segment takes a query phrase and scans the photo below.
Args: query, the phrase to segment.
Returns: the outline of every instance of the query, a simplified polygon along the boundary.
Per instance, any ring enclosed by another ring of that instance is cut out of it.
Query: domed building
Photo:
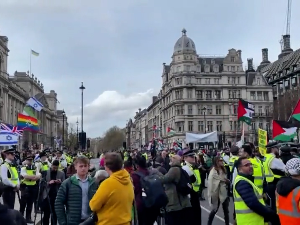
[[[185,132],[198,133],[208,133],[217,130],[220,143],[226,143],[239,141],[241,137],[241,132],[242,126],[237,120],[238,99],[241,98],[253,102],[256,108],[257,116],[253,121],[252,126],[245,126],[245,139],[252,141],[250,133],[255,133],[258,127],[269,130],[271,118],[270,114],[272,102],[272,88],[268,85],[263,77],[260,73],[256,73],[253,67],[253,59],[248,59],[247,65],[248,69],[245,73],[243,68],[242,51],[232,48],[228,50],[227,54],[222,56],[208,55],[201,55],[201,53],[197,52],[195,43],[191,38],[187,36],[187,31],[183,28],[181,37],[176,42],[174,46],[172,58],[170,64],[163,63],[162,86],[160,96],[160,101],[156,104],[160,104],[159,121],[159,127],[161,127],[161,137],[170,145],[177,140],[181,141],[185,139]],[[176,132],[171,135],[167,135],[167,128],[171,128]],[[150,129],[149,137],[153,134]],[[197,143],[193,147],[199,147]]]

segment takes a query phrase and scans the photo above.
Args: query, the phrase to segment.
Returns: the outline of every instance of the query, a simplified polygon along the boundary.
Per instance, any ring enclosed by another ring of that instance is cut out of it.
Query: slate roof
[[[286,77],[287,75],[284,71],[288,69],[292,69],[292,67],[297,65],[299,70],[300,68],[300,49],[297,49],[297,50],[286,56],[268,65],[261,69],[261,71],[263,75],[269,83],[271,83],[277,79],[280,79]],[[274,74],[279,75],[277,74],[282,73],[282,75],[280,78],[279,76],[273,77]]]
[[[203,66],[209,64],[210,66],[210,71],[213,71],[213,66],[215,65],[219,65],[219,71],[222,72],[223,70],[223,62],[225,58],[226,57],[204,57],[200,56],[198,59],[198,60],[201,65],[201,72],[205,72],[204,69],[206,68]],[[214,60],[214,64],[213,62]],[[205,65],[204,63],[205,61]]]

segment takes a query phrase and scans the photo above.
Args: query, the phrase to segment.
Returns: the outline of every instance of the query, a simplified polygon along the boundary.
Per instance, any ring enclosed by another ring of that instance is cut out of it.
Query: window
[[[198,121],[198,131],[200,132],[204,132],[204,122],[202,121]]]
[[[253,122],[251,124],[251,129],[255,131],[256,129],[256,124],[257,123]]]
[[[269,101],[269,93],[265,91],[263,93],[263,98],[265,101]]]
[[[215,73],[218,73],[219,71],[219,66],[218,65],[214,65],[213,69]]]
[[[201,72],[201,67],[199,66],[197,66],[197,72]]]
[[[231,83],[234,84],[236,84],[236,78],[234,77],[231,78]]]
[[[240,77],[236,77],[236,84],[239,84],[240,82]]]
[[[188,131],[193,131],[193,121],[188,121]]]
[[[211,99],[212,97],[212,91],[206,91],[206,99]]]
[[[261,85],[261,79],[260,78],[256,78],[256,85]]]
[[[203,97],[203,91],[201,90],[197,90],[196,93],[196,98],[198,99],[202,99]]]
[[[196,80],[197,84],[201,84],[201,78],[197,78]]]
[[[236,104],[234,105],[233,106],[233,111],[234,115],[237,115],[238,111],[238,105]]]
[[[191,84],[191,77],[186,77],[186,84]]]
[[[204,115],[204,112],[206,115],[207,108],[208,107],[206,107],[202,105],[202,107],[200,104],[198,110],[199,110],[202,112],[199,114]]]
[[[234,129],[233,125],[233,121],[229,121],[230,125],[230,131],[233,131]]]
[[[235,62],[235,57],[231,57],[231,62]]]
[[[234,72],[235,72],[235,66],[231,66],[231,71]]]
[[[207,130],[208,132],[212,132],[213,130],[213,121],[207,121]]]
[[[222,121],[217,121],[216,124],[217,128],[216,126],[217,131],[222,131]]]
[[[259,116],[262,116],[263,115],[263,111],[262,106],[258,106],[258,112]],[[262,128],[261,126],[260,128]]]
[[[176,85],[181,85],[182,83],[182,78],[176,78],[175,81]]]
[[[221,99],[221,91],[220,90],[216,90],[215,93],[215,99]]]
[[[177,66],[176,71],[176,72],[180,72],[181,70],[181,66]]]
[[[268,122],[266,122],[266,131],[269,132],[270,130],[270,123]]]
[[[230,80],[231,80],[229,76],[228,78],[228,84],[230,84]]]
[[[188,89],[187,92],[187,98],[189,99],[193,98],[192,93],[192,89]]]
[[[175,114],[178,115],[183,115],[184,113],[184,106],[175,106]]]
[[[214,84],[219,84],[219,78],[214,78]]]
[[[221,105],[217,105],[216,108],[216,115],[221,115]]]
[[[251,91],[250,94],[250,100],[256,100],[256,93],[253,91]]]
[[[212,106],[210,105],[209,104],[206,108],[207,115],[212,115],[213,113]]]
[[[235,130],[240,130],[241,129],[240,124],[240,122],[238,121],[234,121],[234,130],[237,131]]]
[[[205,80],[205,84],[210,84],[210,78],[206,78]]]
[[[175,122],[176,130],[179,132],[184,132],[184,122]]]
[[[261,100],[259,101],[263,100],[262,93],[263,92],[257,92],[257,100]]]
[[[239,89],[237,92],[237,98],[241,98],[241,94]]]
[[[186,65],[185,67],[185,71],[190,71],[190,65]]]
[[[191,115],[193,114],[193,106],[192,105],[188,105],[188,114]]]
[[[259,122],[259,128],[262,129],[263,129],[263,123],[261,122]]]
[[[211,64],[214,65],[215,64],[215,60],[213,59],[211,59]]]
[[[182,99],[183,94],[182,90],[176,90],[175,93],[175,99]]]
[[[202,105],[198,105],[198,115],[202,115],[202,111],[203,107]]]
[[[265,112],[266,116],[269,116],[269,106],[265,106]]]

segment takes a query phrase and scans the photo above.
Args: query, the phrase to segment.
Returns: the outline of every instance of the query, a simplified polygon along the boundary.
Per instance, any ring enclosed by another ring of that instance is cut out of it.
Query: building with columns
[[[187,31],[183,28],[181,37],[176,42],[174,46],[171,62],[169,64],[163,63],[162,80],[162,85],[161,90],[158,96],[153,98],[151,105],[147,108],[148,126],[148,139],[151,140],[153,133],[152,129],[155,124],[160,129],[159,137],[163,138],[165,143],[169,145],[177,140],[184,141],[186,132],[199,133],[199,134],[217,131],[220,143],[240,141],[242,131],[242,125],[237,120],[238,99],[241,98],[254,104],[255,106],[255,112],[253,122],[250,126],[244,125],[245,136],[245,140],[257,142],[257,129],[260,128],[270,131],[270,124],[272,117],[273,94],[272,89],[268,84],[262,73],[256,69],[251,58],[247,59],[247,71],[244,70],[242,58],[242,51],[231,48],[225,55],[202,55],[197,52],[195,43],[191,38],[187,36]],[[171,136],[167,136],[166,130],[169,126],[177,132]],[[263,58],[262,64],[267,65],[268,61],[267,58]],[[267,50],[263,50],[263,57],[267,57]]]
[[[22,113],[24,107],[28,99],[33,96],[44,105],[44,107],[41,112],[35,112],[35,115],[39,122],[41,132],[37,134],[27,131],[24,132],[21,142],[27,146],[43,144],[45,146],[54,146],[54,137],[57,136],[57,125],[58,121],[56,112],[57,108],[57,94],[53,89],[49,93],[45,93],[43,84],[33,74],[29,75],[29,72],[16,72],[11,76],[7,73],[8,51],[9,53],[8,44],[8,38],[5,36],[0,36],[0,116],[1,122],[8,123],[13,125],[17,125],[17,117],[18,113]]]

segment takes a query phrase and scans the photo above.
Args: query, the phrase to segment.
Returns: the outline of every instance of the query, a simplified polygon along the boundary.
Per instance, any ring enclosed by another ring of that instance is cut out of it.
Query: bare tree
[[[101,140],[99,144],[99,147],[102,148],[102,151],[115,150],[116,150],[122,147],[123,141],[125,140],[125,136],[123,131],[119,128],[117,126],[113,126],[106,131],[103,138]]]

